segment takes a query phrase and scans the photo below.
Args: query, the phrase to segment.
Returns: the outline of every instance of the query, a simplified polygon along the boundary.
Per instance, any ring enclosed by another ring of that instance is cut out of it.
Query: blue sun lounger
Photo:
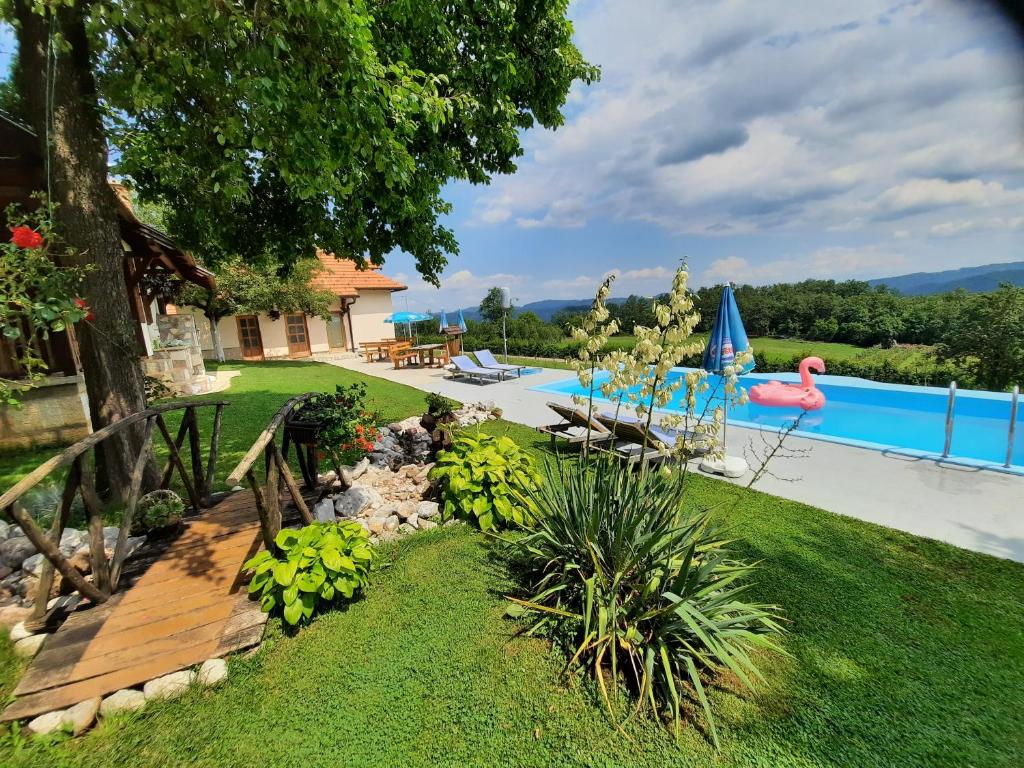
[[[464,376],[481,381],[502,381],[504,378],[504,371],[485,368],[478,366],[468,357],[464,355],[458,355],[451,358],[451,362],[455,368],[452,372],[452,377],[456,378]]]
[[[517,377],[521,377],[523,371],[527,366],[499,363],[489,349],[475,351],[474,354],[484,368],[498,370],[507,373],[515,372]]]

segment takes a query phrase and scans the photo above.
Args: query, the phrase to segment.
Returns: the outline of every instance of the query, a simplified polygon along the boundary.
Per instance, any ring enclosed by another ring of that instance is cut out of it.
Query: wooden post
[[[49,595],[53,584],[55,569],[53,563],[45,557],[31,617],[26,623],[26,628],[37,631],[42,629],[45,625]],[[60,506],[53,522],[50,533],[50,539],[59,550],[61,540],[79,484],[77,465],[72,465],[64,484]]]
[[[210,506],[213,486],[214,482],[219,445],[219,439],[224,405],[219,403],[216,407],[206,474],[206,479],[204,485],[206,496],[204,503]]]
[[[209,490],[205,488],[205,474],[202,467],[201,444],[198,420],[195,406],[189,406],[185,411],[183,422],[187,424],[189,439],[189,447],[193,482],[200,500],[207,496]]]
[[[85,453],[75,459],[80,476],[81,494],[88,516],[88,525],[91,567],[94,582],[99,590],[109,595],[111,593],[108,567],[103,540],[103,511],[102,504],[96,491],[93,474],[93,462],[84,459],[91,454]]]
[[[141,491],[141,486],[152,443],[155,417],[151,417],[146,421],[143,443],[132,472],[128,499],[123,513],[122,522],[118,535],[111,560],[110,583],[111,592],[116,590],[127,554],[127,541],[134,519]]]
[[[177,446],[171,438],[165,422],[161,414],[156,414],[156,420],[157,424],[168,446],[171,456],[171,460],[177,468],[182,481],[185,487],[191,502],[194,512],[198,514],[200,507],[200,502],[196,491],[190,480]],[[162,487],[166,487],[165,483]]]
[[[288,489],[293,502],[298,510],[305,524],[312,524],[314,519],[302,496],[298,486],[285,459],[274,443],[270,443],[273,448],[276,462],[280,468],[280,472],[285,484]]]
[[[265,501],[275,536],[280,531],[282,524],[282,519],[280,499],[280,471],[273,451],[273,440],[268,445],[265,452],[267,469],[266,473],[265,492]]]
[[[164,489],[169,488],[175,466],[173,456],[171,456],[165,464],[159,488]],[[174,444],[180,453],[183,444],[188,425],[187,419],[183,418],[179,426],[178,432]],[[164,429],[165,434],[167,429]]]
[[[255,474],[251,468],[246,472],[245,476],[249,483],[254,496],[254,500],[261,525],[261,531],[266,549],[272,553],[274,550],[274,540],[278,532],[277,530],[272,530],[272,525],[267,513],[264,495]]]

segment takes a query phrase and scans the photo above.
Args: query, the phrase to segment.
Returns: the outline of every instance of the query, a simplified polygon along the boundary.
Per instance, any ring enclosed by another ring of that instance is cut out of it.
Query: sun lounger
[[[665,429],[653,423],[645,430],[646,421],[629,414],[602,412],[597,417],[618,439],[608,448],[601,449],[608,450],[633,463],[642,459],[654,460],[662,457],[656,443],[661,443],[671,450],[675,450],[678,444],[682,444],[684,457],[694,456],[706,454],[709,450],[706,440],[702,435],[687,430]]]
[[[517,377],[521,377],[523,371],[527,366],[499,363],[489,349],[475,351],[474,354],[482,367],[489,369],[499,370],[508,373],[515,372]]]
[[[613,437],[611,430],[593,416],[588,420],[587,413],[578,408],[548,401],[547,406],[562,418],[563,422],[553,425],[536,427],[538,431],[549,435],[553,447],[558,439],[562,439],[571,445],[585,445],[588,441],[592,444],[609,440]]]
[[[502,381],[504,378],[504,372],[502,371],[484,368],[477,366],[469,357],[462,355],[457,355],[451,357],[451,362],[454,367],[452,374],[453,379],[464,376],[481,381]]]

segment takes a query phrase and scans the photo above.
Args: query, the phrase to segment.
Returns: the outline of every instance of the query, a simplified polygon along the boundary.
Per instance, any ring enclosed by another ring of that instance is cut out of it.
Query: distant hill
[[[515,306],[515,313],[532,312],[536,314],[544,321],[550,321],[557,312],[566,308],[579,308],[585,310],[589,308],[594,298],[591,297],[577,300],[569,299],[556,299],[540,300],[521,305]],[[478,306],[462,308],[466,319],[481,320]],[[607,303],[612,304],[624,302],[624,297],[607,299]]]
[[[970,292],[984,292],[997,289],[1000,283],[1007,282],[1019,286],[1024,286],[1024,261],[1019,262],[1003,263],[934,272],[923,272],[885,278],[874,279],[867,282],[872,285],[884,285],[905,295],[927,295],[947,292],[962,288]]]

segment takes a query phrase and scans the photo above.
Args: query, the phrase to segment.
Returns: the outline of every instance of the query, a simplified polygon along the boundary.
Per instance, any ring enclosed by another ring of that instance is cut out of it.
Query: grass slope
[[[781,604],[791,622],[785,645],[792,657],[762,656],[766,682],[755,694],[737,690],[726,680],[712,693],[724,749],[715,755],[696,715],[678,741],[648,719],[638,718],[620,735],[612,730],[588,683],[569,683],[559,673],[562,658],[539,641],[512,636],[517,627],[503,617],[503,596],[516,587],[479,535],[462,528],[419,534],[392,550],[394,564],[377,574],[367,597],[347,610],[330,613],[293,637],[278,636],[253,658],[232,660],[232,678],[220,689],[149,707],[140,716],[103,724],[86,738],[54,746],[0,747],[0,766],[109,765],[130,755],[132,766],[350,765],[471,766],[1017,766],[1024,749],[1024,567],[900,533],[699,476],[690,476],[690,501],[694,508],[711,506],[736,537],[738,554],[764,562],[751,597]],[[261,424],[237,424],[234,414],[262,422],[282,395],[346,373],[305,364],[299,377],[292,364],[249,365],[228,395],[235,405],[225,431],[239,447]],[[400,385],[372,379],[376,397],[397,417],[421,408],[421,394]],[[508,433],[530,451],[544,451],[538,433],[518,425],[492,421],[485,430]],[[10,659],[0,637],[0,666]]]

